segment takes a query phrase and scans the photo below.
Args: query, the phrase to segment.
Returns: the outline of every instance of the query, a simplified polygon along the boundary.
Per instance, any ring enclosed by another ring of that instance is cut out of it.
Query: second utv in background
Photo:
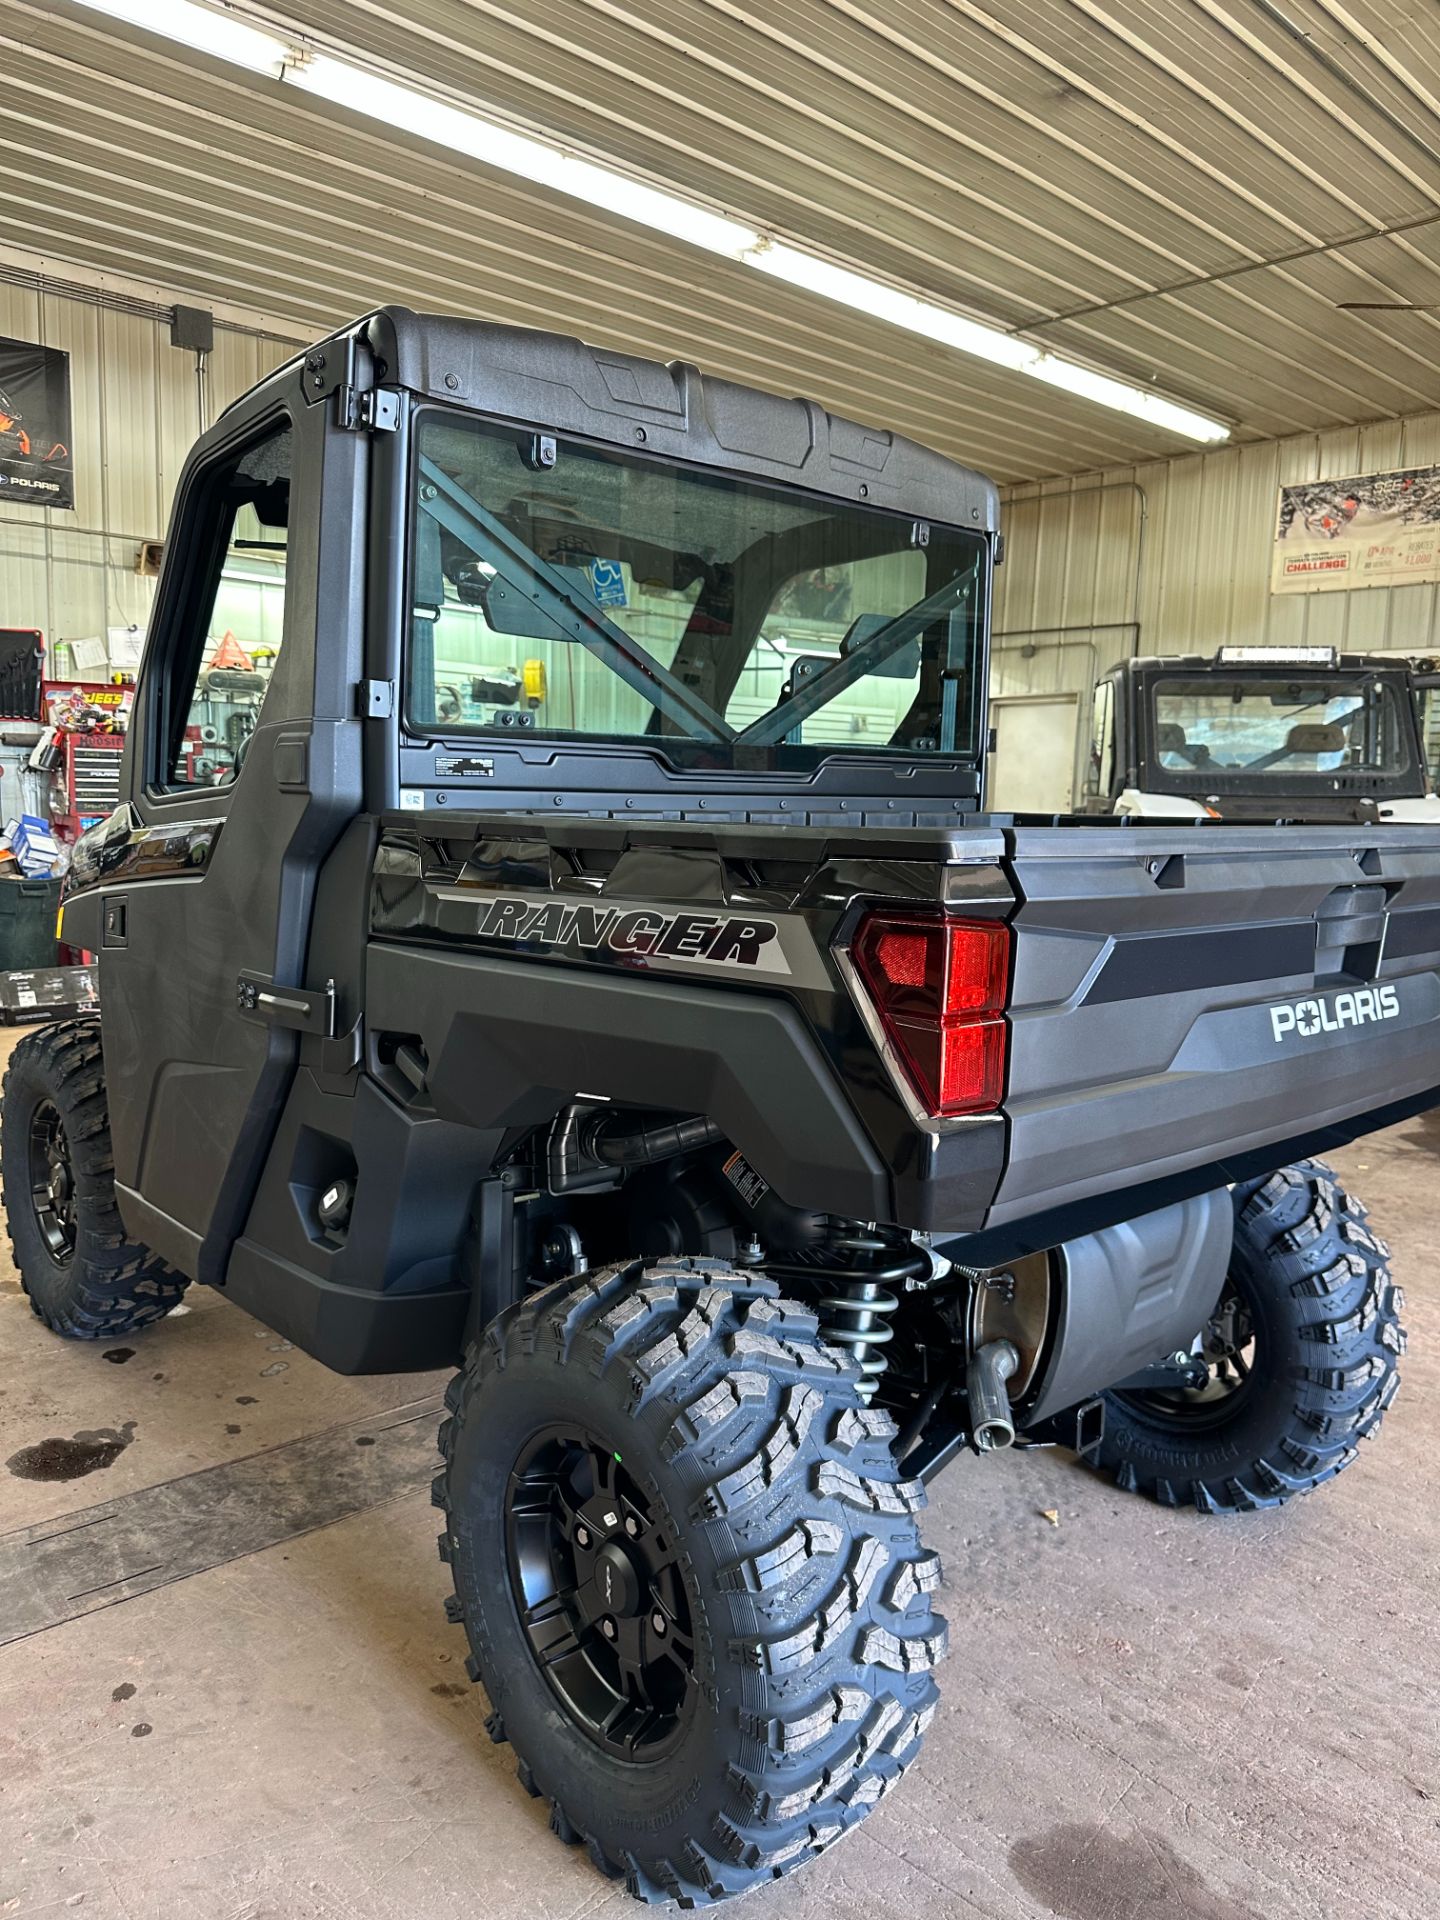
[[[1233,646],[1212,655],[1139,656],[1113,666],[1097,683],[1079,811],[1147,820],[1219,819],[1270,824],[1282,821],[1437,823],[1440,813],[1427,766],[1423,723],[1430,693],[1440,679],[1432,662],[1414,662],[1399,654],[1340,654],[1328,647]]]

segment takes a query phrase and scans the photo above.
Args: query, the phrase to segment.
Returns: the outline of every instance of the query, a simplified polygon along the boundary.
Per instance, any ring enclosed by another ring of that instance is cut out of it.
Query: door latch
[[[237,1007],[242,1016],[258,1023],[281,1027],[329,1040],[335,1033],[335,984],[332,978],[319,990],[276,986],[268,976],[246,969],[238,975],[236,993]]]

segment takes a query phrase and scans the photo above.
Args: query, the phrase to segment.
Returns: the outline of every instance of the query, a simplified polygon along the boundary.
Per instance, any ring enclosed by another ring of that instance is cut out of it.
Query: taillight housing
[[[863,918],[851,949],[852,964],[899,1063],[926,1113],[936,1118],[990,1112],[999,1107],[1004,1093],[1007,1034],[1004,1010],[1009,968],[1010,930],[1003,922],[899,915],[876,910]]]

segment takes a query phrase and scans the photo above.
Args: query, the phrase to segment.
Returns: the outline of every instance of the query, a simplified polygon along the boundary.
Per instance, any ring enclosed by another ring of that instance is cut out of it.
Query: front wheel
[[[1235,1241],[1222,1297],[1201,1341],[1206,1377],[1204,1386],[1107,1393],[1105,1437],[1096,1463],[1124,1489],[1212,1513],[1275,1507],[1330,1480],[1355,1458],[1359,1441],[1376,1431],[1399,1386],[1397,1364],[1406,1340],[1398,1316],[1404,1298],[1389,1276],[1388,1251],[1366,1226],[1364,1210],[1320,1163],[1305,1162],[1235,1187]]]
[[[4,1080],[0,1135],[0,1175],[15,1264],[34,1311],[54,1332],[74,1339],[102,1339],[134,1334],[163,1317],[180,1301],[188,1280],[126,1234],[117,1209],[99,1027],[94,1020],[74,1019],[50,1024],[25,1035],[13,1051]]]
[[[551,1801],[551,1827],[642,1899],[701,1906],[780,1876],[853,1827],[914,1757],[938,1696],[930,1671],[944,1649],[945,1625],[931,1609],[940,1569],[916,1532],[919,1484],[903,1482],[891,1452],[892,1422],[860,1401],[855,1363],[820,1342],[815,1315],[777,1297],[773,1283],[699,1260],[616,1267],[549,1289],[503,1314],[470,1355],[449,1396],[435,1496],[447,1515],[440,1549],[455,1579],[448,1612],[469,1634],[471,1678],[483,1682],[492,1704],[491,1734],[515,1746],[522,1785]]]

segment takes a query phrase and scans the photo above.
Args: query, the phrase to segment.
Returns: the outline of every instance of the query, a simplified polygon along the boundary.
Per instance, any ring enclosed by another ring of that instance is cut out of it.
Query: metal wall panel
[[[215,350],[198,376],[195,355],[171,347],[167,318],[89,299],[0,281],[0,334],[63,349],[70,354],[72,441],[77,479],[74,511],[0,507],[0,626],[37,626],[49,642],[98,636],[109,626],[145,625],[155,584],[134,572],[138,543],[163,538],[180,466],[202,423],[294,350],[295,340],[217,329]]]
[[[1144,495],[1129,473],[1089,476],[1085,484],[1048,483],[1007,498],[1003,511],[1007,556],[998,576],[995,612],[996,634],[992,686],[997,696],[1075,691],[1085,696],[1104,665],[1130,651],[1136,631],[1137,587],[1145,548]]]
[[[994,689],[1006,694],[1075,690],[1084,701],[1097,673],[1132,651],[1208,653],[1223,644],[1333,645],[1348,650],[1440,651],[1440,588],[1427,584],[1274,596],[1269,590],[1272,538],[1280,485],[1440,461],[1440,412],[1372,425],[1225,448],[1179,459],[1009,490],[1003,509],[1007,556],[997,580]]]

